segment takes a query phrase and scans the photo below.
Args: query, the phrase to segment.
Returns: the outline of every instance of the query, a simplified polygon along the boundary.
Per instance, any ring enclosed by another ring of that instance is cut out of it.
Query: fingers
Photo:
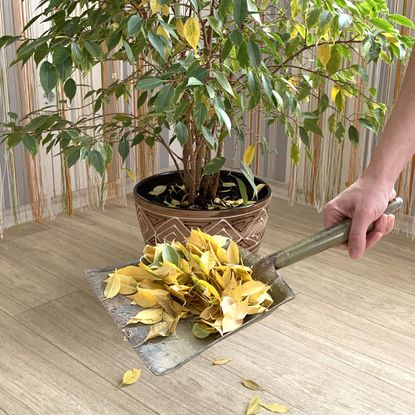
[[[356,209],[355,214],[354,212],[348,243],[349,254],[353,259],[357,259],[362,256],[365,250],[366,246],[366,236],[367,230],[369,226],[372,221],[372,219],[368,211]]]
[[[331,226],[340,222],[346,218],[346,216],[342,213],[335,200],[333,200],[325,205],[323,209],[323,215],[324,227],[327,228]]]
[[[366,249],[370,249],[384,236],[388,234],[393,230],[395,221],[395,215],[383,215],[378,221],[376,221],[374,229],[367,235]]]

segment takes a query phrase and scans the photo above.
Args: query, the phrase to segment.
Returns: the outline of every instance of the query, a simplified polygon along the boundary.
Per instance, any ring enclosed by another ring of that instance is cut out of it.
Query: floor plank
[[[1,405],[7,413],[19,415],[28,414],[50,414],[63,413],[67,414],[74,413],[90,414],[95,413],[112,414],[131,414],[139,408],[140,413],[149,414],[157,413],[127,394],[115,385],[111,384],[71,357],[4,313],[0,313],[0,366],[1,380],[0,384],[1,398]]]
[[[109,316],[104,313],[101,303],[81,292],[77,292],[37,309],[17,316],[18,320],[31,329],[39,333],[50,342],[116,385],[121,375],[127,368],[142,364],[127,342],[122,341],[122,335],[114,326]],[[199,414],[228,414],[243,413],[246,405],[253,393],[240,386],[240,376],[227,372],[222,372],[219,367],[213,366],[208,359],[199,358],[172,374],[157,378],[145,369],[140,380],[135,386],[125,388],[126,393],[138,397],[145,397],[146,402],[151,402],[151,407],[161,414],[176,413],[194,415],[196,407]],[[283,397],[269,394],[265,397],[270,401],[281,401]],[[293,408],[291,414],[304,414],[305,412]],[[168,394],[168,399],[160,399],[160,395]],[[103,355],[113,357],[103,359]],[[212,408],[212,400],[215,404]]]
[[[137,258],[143,246],[132,197],[128,196],[126,208],[112,204],[101,210],[76,211],[74,217],[59,216],[56,221],[40,225],[31,224],[8,230],[0,245],[0,413],[15,414],[121,414],[242,415],[250,398],[258,393],[244,389],[239,382],[244,376],[257,381],[267,390],[261,393],[265,401],[286,403],[293,415],[413,415],[415,406],[415,279],[414,242],[395,235],[386,238],[361,261],[351,261],[343,251],[331,250],[280,271],[297,295],[295,300],[286,304],[261,322],[219,344],[179,370],[164,377],[156,377],[144,368],[140,381],[127,388],[117,388],[124,370],[143,365],[93,295],[82,275],[85,269],[111,265]],[[321,217],[313,209],[302,206],[287,207],[287,202],[274,198],[270,212],[270,220],[260,253],[266,254],[321,229]],[[232,358],[226,366],[212,366],[211,360],[223,356]]]

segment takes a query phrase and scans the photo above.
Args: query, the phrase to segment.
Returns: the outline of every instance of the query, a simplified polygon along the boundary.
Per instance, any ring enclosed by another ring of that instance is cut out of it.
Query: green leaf
[[[91,150],[93,151],[90,151],[87,158],[90,165],[92,165],[99,174],[101,176],[105,175],[104,174],[104,163],[103,158],[100,152],[96,150]]]
[[[229,55],[233,47],[233,46],[232,42],[230,38],[227,38],[222,48],[221,49],[221,58],[223,62]]]
[[[233,96],[234,96],[234,93],[232,88],[228,80],[223,73],[217,71],[213,71],[213,73],[218,82],[224,90]]]
[[[68,168],[72,167],[79,159],[80,157],[80,148],[78,147],[71,147],[67,150],[66,155],[66,163]]]
[[[16,120],[18,119],[18,114],[13,112],[8,112],[7,114],[11,119]]]
[[[53,51],[53,55],[52,53],[53,59],[53,64],[56,65],[63,62],[69,57],[71,53],[69,49],[61,46],[57,46]]]
[[[338,21],[339,26],[339,30],[342,30],[347,28],[351,25],[353,20],[351,15],[345,14],[340,14],[339,17],[339,23]]]
[[[42,87],[46,94],[48,94],[56,87],[58,74],[57,73],[56,69],[50,62],[46,61],[41,64],[40,69],[40,80]]]
[[[177,138],[181,145],[184,146],[188,139],[188,131],[187,127],[184,123],[180,122],[179,121],[176,125],[175,130]]]
[[[136,37],[139,31],[143,25],[143,19],[138,15],[134,15],[129,18],[127,26],[127,30],[128,36],[132,37]]]
[[[77,88],[76,82],[71,78],[70,78],[65,82],[64,86],[64,90],[65,94],[70,101],[72,101],[76,94]]]
[[[359,133],[357,129],[354,126],[350,126],[348,132],[349,139],[353,144],[357,144],[359,141]]]
[[[327,109],[329,105],[329,99],[327,95],[328,94],[323,94],[320,99],[319,106],[319,108],[320,114],[324,113]]]
[[[402,15],[398,14],[390,14],[389,16],[388,14],[388,19],[395,23],[399,24],[399,25],[414,29],[415,27],[415,25],[413,21],[406,17]]]
[[[299,146],[297,142],[293,142],[291,145],[290,150],[290,158],[292,161],[294,165],[298,165],[300,161],[300,150]]]
[[[124,162],[128,156],[130,151],[130,147],[128,141],[126,140],[121,140],[118,145],[118,151],[122,159],[122,162]]]
[[[174,96],[174,88],[169,85],[162,88],[157,95],[155,100],[154,102],[154,106],[157,112],[163,112],[167,110],[170,106],[172,102],[172,100]]]
[[[82,51],[77,43],[71,43],[71,49],[72,57],[74,62],[80,65],[82,62]]]
[[[343,140],[345,131],[344,124],[343,126],[342,122],[338,122],[336,128],[335,132],[335,136],[338,140],[340,144]]]
[[[234,19],[237,25],[240,27],[244,21],[247,16],[248,12],[246,0],[234,0],[233,5],[233,13]]]
[[[65,62],[58,63],[55,67],[57,71],[59,77],[62,81],[63,82],[68,79],[71,75],[72,71],[72,60],[73,59],[69,58],[64,61]]]
[[[89,54],[100,61],[102,61],[103,57],[103,53],[101,47],[96,43],[88,41],[84,41],[84,45]]]
[[[231,128],[232,126],[231,121],[228,115],[224,109],[223,109],[215,103],[215,105],[214,105],[216,113],[220,121],[224,123],[229,133],[230,135],[231,133]]]
[[[124,39],[123,42],[124,49],[126,53],[128,59],[131,65],[133,65],[136,63],[134,55],[132,50],[129,44]]]
[[[312,28],[318,21],[320,16],[320,10],[318,7],[314,7],[309,13],[306,20],[308,29]]]
[[[258,46],[255,42],[249,41],[247,44],[247,50],[250,61],[252,66],[256,68],[260,66],[261,62],[261,60],[260,51]]]
[[[162,59],[165,60],[166,56],[165,55],[164,47],[163,43],[161,39],[158,35],[151,32],[148,32],[149,41],[157,52],[158,52]]]
[[[205,165],[203,169],[203,175],[211,175],[216,173],[221,170],[221,169],[224,165],[226,160],[224,157],[215,157],[215,158]]]
[[[329,74],[333,74],[339,70],[342,62],[342,58],[340,54],[335,47],[331,49],[331,54],[329,62],[327,64],[326,68]]]
[[[365,118],[360,118],[359,121],[361,124],[362,125],[369,130],[375,133],[378,133],[378,128],[374,123],[369,120]]]
[[[214,149],[215,144],[215,140],[211,132],[207,127],[203,126],[202,127],[202,132],[205,139],[210,149]]]
[[[236,177],[234,178],[236,178],[240,193],[243,200],[243,204],[246,205],[248,201],[248,198],[246,186],[245,184],[240,178]]]
[[[304,128],[305,127],[301,127],[299,128],[300,136],[301,140],[307,148],[310,148],[310,140],[309,136],[307,132]]]
[[[29,151],[32,156],[35,156],[37,152],[37,142],[34,137],[31,136],[27,134],[26,134],[22,136],[22,141],[27,150]]]
[[[155,77],[147,77],[149,78],[140,79],[135,86],[136,89],[141,90],[152,90],[162,85],[163,84],[163,80]]]
[[[386,19],[375,17],[370,20],[371,23],[380,29],[387,32],[392,33],[396,32],[396,31],[392,24],[387,21]]]
[[[237,55],[237,59],[240,65],[244,68],[246,68],[249,64],[249,56],[248,54],[247,43],[244,41],[243,40],[239,46],[239,47]]]
[[[163,261],[167,261],[171,263],[172,263],[178,267],[179,265],[180,257],[179,255],[173,247],[167,244],[163,245],[162,253]]]
[[[208,112],[207,108],[205,104],[201,102],[197,102],[195,106],[194,113],[194,121],[200,130],[202,126],[207,118]]]
[[[198,79],[194,77],[190,77],[188,80],[187,86],[203,86],[204,84]]]

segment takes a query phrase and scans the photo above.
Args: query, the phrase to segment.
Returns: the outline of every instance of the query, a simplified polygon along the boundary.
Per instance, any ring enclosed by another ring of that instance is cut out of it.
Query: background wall
[[[71,212],[73,208],[99,206],[102,202],[115,201],[125,204],[125,195],[131,191],[134,181],[157,170],[168,168],[172,163],[163,147],[150,149],[144,145],[131,152],[123,167],[117,154],[106,174],[106,185],[102,194],[100,177],[82,161],[69,170],[64,168],[57,150],[48,155],[42,149],[34,161],[21,146],[10,152],[1,144],[0,149],[0,234],[6,228],[18,223],[34,220],[50,219],[60,212]],[[373,133],[360,131],[361,139],[359,145],[351,145],[347,140],[340,144],[328,132],[324,119],[322,127],[326,137],[313,136],[312,141],[313,162],[308,161],[302,148],[300,165],[294,167],[289,160],[289,147],[282,128],[277,125],[267,126],[260,110],[246,115],[246,122],[250,131],[244,144],[230,138],[226,143],[225,150],[229,167],[238,167],[243,149],[247,144],[257,143],[257,156],[254,162],[254,172],[267,179],[281,195],[285,195],[290,201],[308,203],[319,209],[329,200],[357,178],[368,162],[378,139]],[[0,120],[6,119],[8,110],[22,115],[42,105],[56,103],[60,96],[61,90],[45,97],[40,87],[34,64],[29,63],[22,70],[20,66],[8,68],[15,51],[14,45],[0,52]],[[405,68],[401,63],[391,66],[380,63],[369,67],[371,83],[379,90],[379,98],[391,106],[398,92]],[[17,2],[13,0],[1,0],[0,5],[0,34],[19,34],[23,27],[33,14],[37,1]],[[405,198],[406,204],[404,211],[400,214],[399,227],[410,235],[415,236],[414,195],[415,157],[397,182],[397,192]],[[86,81],[95,85],[110,83],[114,78],[127,75],[131,68],[122,64],[107,63],[96,69]],[[408,0],[394,0],[389,2],[391,10],[415,19],[415,4]],[[116,101],[105,106],[103,116],[116,111],[136,111],[128,102]],[[87,91],[86,87],[72,104],[72,108],[79,108],[78,115],[89,113],[90,109],[80,99]],[[276,152],[261,154],[259,142],[262,135],[267,138],[271,148],[275,148]],[[358,103],[348,100],[344,115],[352,113]],[[44,29],[40,24],[31,29],[33,37]],[[311,100],[308,105],[312,109],[315,105]],[[331,113],[327,111],[326,120]],[[328,83],[327,91],[332,87]]]

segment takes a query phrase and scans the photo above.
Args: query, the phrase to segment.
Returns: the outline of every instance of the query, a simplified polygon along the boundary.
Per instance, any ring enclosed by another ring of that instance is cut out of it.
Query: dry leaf
[[[172,323],[170,322],[161,321],[161,322],[155,324],[151,326],[149,331],[145,339],[137,345],[133,347],[138,347],[140,346],[149,340],[159,337],[167,337],[171,335],[172,333]]]
[[[185,38],[190,45],[191,45],[195,52],[197,51],[197,47],[200,39],[201,30],[200,32],[200,24],[198,19],[194,17],[189,17],[183,27]]]
[[[285,406],[275,403],[271,403],[267,404],[261,403],[261,406],[271,412],[278,413],[287,413],[289,410],[289,408]]]
[[[237,245],[234,241],[230,240],[229,245],[227,250],[228,262],[231,264],[240,264],[239,249]]]
[[[256,382],[249,379],[243,379],[241,383],[242,383],[242,385],[251,390],[257,391],[258,390],[263,390],[260,385],[259,386]]]
[[[157,303],[157,298],[154,292],[156,290],[138,288],[137,292],[133,297],[133,301],[138,305],[145,308],[149,308],[154,307]],[[165,292],[167,296],[167,293],[163,290],[161,291]]]
[[[250,401],[247,408],[246,415],[253,415],[257,414],[260,410],[261,404],[261,400],[259,396],[254,396]]]
[[[121,386],[126,385],[130,385],[135,383],[139,379],[141,374],[141,369],[139,368],[134,369],[128,370],[124,373],[123,378],[121,385]]]
[[[118,273],[120,278],[120,288],[119,293],[123,295],[130,295],[136,293],[137,289],[137,281],[133,278],[132,277],[121,274]]]
[[[166,191],[167,187],[168,186],[163,185],[159,185],[161,186],[156,186],[153,190],[149,192],[149,195],[158,196],[162,194]]]
[[[225,358],[221,359],[217,359],[212,362],[213,365],[224,365],[231,361],[232,360],[228,358]]]
[[[108,299],[112,298],[116,296],[120,290],[121,284],[120,277],[116,271],[115,273],[111,274],[107,282],[104,292],[104,297]]]
[[[243,158],[244,163],[248,166],[251,164],[254,158],[255,152],[255,145],[250,145],[245,149],[244,153]]]
[[[161,321],[162,321],[164,311],[161,307],[156,309],[147,309],[143,310],[138,313],[133,317],[130,318],[127,324],[136,324],[140,323],[147,324],[155,324]]]

